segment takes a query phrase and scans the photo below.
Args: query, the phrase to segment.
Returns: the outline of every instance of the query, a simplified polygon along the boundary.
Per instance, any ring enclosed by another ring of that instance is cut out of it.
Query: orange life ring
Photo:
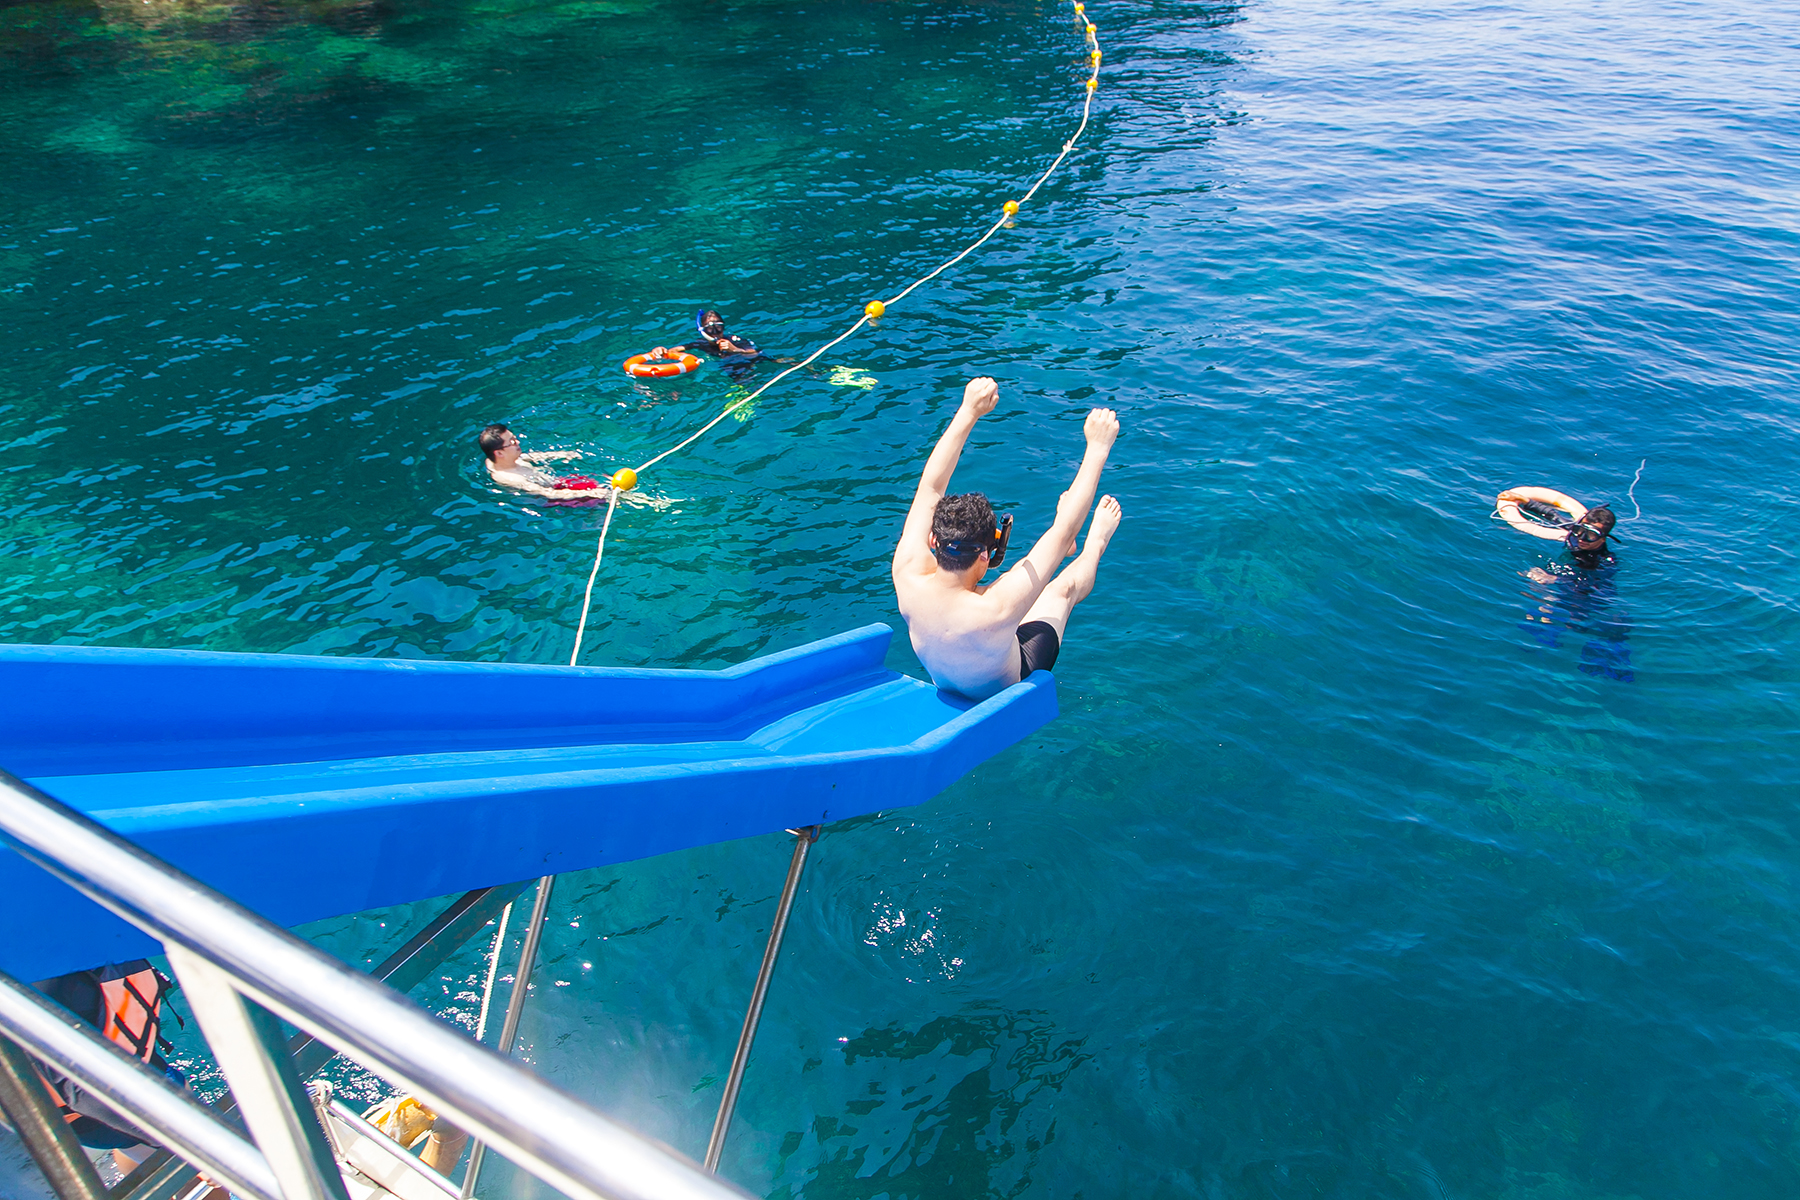
[[[1496,496],[1496,515],[1518,531],[1549,540],[1562,540],[1566,534],[1566,529],[1533,521],[1521,511],[1521,502],[1533,500],[1549,504],[1566,514],[1575,522],[1583,521],[1587,512],[1587,506],[1564,493],[1550,488],[1537,486],[1512,487]]]
[[[670,360],[653,360],[649,354],[642,354],[631,357],[624,361],[623,370],[629,375],[639,378],[667,378],[691,372],[701,365],[698,356],[683,353]]]

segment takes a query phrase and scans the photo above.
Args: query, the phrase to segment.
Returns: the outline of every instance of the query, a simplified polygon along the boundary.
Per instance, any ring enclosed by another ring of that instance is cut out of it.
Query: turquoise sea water
[[[723,1169],[754,1192],[777,1197],[1502,1197],[1513,1200],[1792,1196],[1800,1180],[1800,823],[1795,820],[1795,498],[1800,16],[1772,4],[1096,0],[1104,80],[1087,140],[1011,231],[825,361],[878,379],[868,390],[797,376],[645,481],[668,507],[623,509],[610,546],[587,661],[711,667],[895,615],[885,564],[920,460],[973,373],[1003,383],[958,476],[1040,531],[1078,455],[1085,409],[1115,405],[1125,426],[1107,480],[1127,518],[1057,666],[1063,718],[922,807],[828,829],[810,863]],[[600,514],[520,504],[488,487],[471,445],[480,424],[508,419],[532,446],[585,448],[592,472],[649,457],[730,402],[723,374],[633,385],[616,366],[714,304],[776,354],[806,351],[975,235],[1073,131],[1085,64],[1066,7],[1006,2],[203,3],[70,0],[0,8],[0,311],[7,333],[0,640],[553,662],[567,655]],[[524,1034],[525,1056],[558,1083],[693,1156],[702,1153],[789,847],[776,835],[564,879]],[[1488,519],[1494,492],[1528,482],[1619,505],[1644,462],[1612,571],[1597,579],[1527,580],[1557,556]],[[391,947],[427,907],[326,923],[311,933],[353,959]],[[418,998],[470,1020],[478,946]],[[497,1167],[486,1193],[523,1198],[542,1189]]]

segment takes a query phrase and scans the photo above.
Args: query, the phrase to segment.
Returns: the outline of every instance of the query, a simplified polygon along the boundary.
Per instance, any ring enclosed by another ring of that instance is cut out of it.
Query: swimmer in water
[[[567,501],[605,501],[609,495],[609,486],[581,476],[558,477],[542,469],[540,463],[579,458],[582,453],[574,450],[522,452],[519,438],[504,424],[495,423],[484,428],[477,439],[485,458],[485,465],[492,479],[503,486],[552,500]]]
[[[1534,565],[1522,574],[1544,590],[1533,597],[1538,606],[1525,615],[1525,627],[1539,644],[1551,649],[1561,645],[1561,629],[1585,638],[1577,668],[1587,675],[1630,683],[1636,680],[1628,643],[1632,625],[1617,603],[1615,572],[1616,560],[1608,547],[1617,518],[1606,504],[1589,507],[1560,492],[1545,488],[1522,487],[1509,489],[1496,497],[1497,511],[1513,528],[1545,540],[1560,542],[1570,550],[1573,565],[1554,563],[1548,568]]]
[[[1552,489],[1531,487],[1507,489],[1496,498],[1497,509],[1503,519],[1515,529],[1541,539],[1561,542],[1568,548],[1577,567],[1591,570],[1615,562],[1609,550],[1609,539],[1616,523],[1616,516],[1605,503],[1590,508]],[[1539,520],[1527,519],[1526,512]]]
[[[1096,408],[1085,419],[1086,452],[1072,485],[1059,499],[1053,523],[1019,564],[988,586],[980,583],[988,570],[1004,560],[1012,517],[997,520],[985,495],[944,495],[974,423],[995,408],[999,390],[991,378],[976,378],[967,385],[960,408],[927,461],[893,559],[892,572],[900,611],[907,622],[913,647],[939,687],[979,700],[992,696],[1036,670],[1053,667],[1072,609],[1092,591],[1101,557],[1122,519],[1122,509],[1111,495],[1101,498],[1080,556],[1052,579],[1059,562],[1076,551],[1075,538],[1086,518],[1119,427],[1114,411]]]
[[[737,382],[742,382],[756,363],[774,359],[762,353],[750,339],[727,332],[722,318],[716,310],[704,309],[696,313],[695,322],[697,337],[684,345],[652,348],[651,358],[670,358],[683,353],[705,354],[720,359],[722,368]]]

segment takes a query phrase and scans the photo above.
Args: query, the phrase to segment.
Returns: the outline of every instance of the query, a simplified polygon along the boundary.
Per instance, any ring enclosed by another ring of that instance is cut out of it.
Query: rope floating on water
[[[1085,94],[1080,124],[1045,170],[1019,199],[1005,201],[1000,218],[964,249],[887,300],[870,300],[850,327],[721,412],[687,438],[636,467],[622,469],[612,476],[611,498],[596,547],[569,665],[576,665],[582,648],[594,585],[602,563],[606,538],[617,504],[618,495],[635,487],[643,473],[697,441],[730,415],[750,404],[782,380],[807,366],[875,320],[922,285],[951,269],[989,241],[1000,229],[1008,224],[1066,159],[1088,127],[1103,55],[1097,40],[1097,27],[1085,14],[1085,2],[1073,0],[1073,15],[1082,22],[1091,72],[1084,83]]]
[[[1629,520],[1635,520],[1641,518],[1641,510],[1635,498],[1635,488],[1640,480],[1644,469],[1647,464],[1647,457],[1641,461],[1638,469],[1628,490],[1628,497],[1632,500],[1634,507],[1634,516]]]
[[[588,579],[575,641],[568,666],[576,666],[581,649],[590,608],[593,589],[601,565],[607,533],[617,505],[617,500],[622,488],[616,484],[610,489],[609,502],[598,541],[593,565]],[[626,473],[620,471],[615,478]]]

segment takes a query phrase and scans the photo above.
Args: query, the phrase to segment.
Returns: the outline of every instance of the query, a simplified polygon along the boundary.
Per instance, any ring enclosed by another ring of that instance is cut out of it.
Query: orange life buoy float
[[[682,353],[671,359],[655,360],[648,354],[642,354],[631,357],[624,361],[623,370],[629,375],[639,378],[666,378],[688,373],[699,368],[700,360],[696,355]]]
[[[1586,517],[1588,507],[1564,493],[1547,487],[1523,486],[1510,488],[1496,496],[1496,514],[1514,529],[1533,536],[1550,540],[1564,540],[1568,531],[1563,525],[1549,525],[1530,519],[1520,507],[1526,502],[1535,501],[1551,506],[1567,515],[1572,522],[1580,522]]]

